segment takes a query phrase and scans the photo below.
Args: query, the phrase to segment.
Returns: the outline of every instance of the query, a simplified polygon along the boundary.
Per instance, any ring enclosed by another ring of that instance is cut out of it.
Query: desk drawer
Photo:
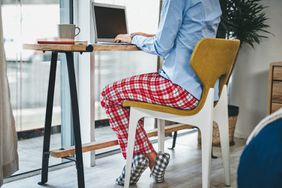
[[[272,103],[271,108],[271,113],[272,113],[276,111],[281,108],[282,108],[282,104],[276,103]]]
[[[273,69],[273,80],[281,80],[282,82],[282,66],[274,66]]]
[[[273,85],[272,98],[272,102],[277,103],[281,103],[282,105],[282,81],[273,81]]]

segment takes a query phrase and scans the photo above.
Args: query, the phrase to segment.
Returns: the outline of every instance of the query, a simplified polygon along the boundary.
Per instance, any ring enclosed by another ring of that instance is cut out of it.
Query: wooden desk
[[[82,52],[103,51],[138,51],[139,49],[134,45],[101,45],[97,44],[91,45],[66,45],[48,44],[24,44],[22,48],[27,49],[41,51],[49,51],[54,52],[52,51],[65,52]]]
[[[83,162],[82,153],[82,148],[80,126],[79,110],[78,103],[76,82],[74,66],[74,52],[85,53],[85,52],[102,51],[137,51],[139,50],[136,46],[132,45],[69,45],[47,44],[24,44],[22,48],[26,49],[40,51],[44,52],[48,51],[52,52],[50,68],[49,83],[48,87],[47,102],[45,118],[43,150],[42,161],[41,181],[37,184],[44,185],[48,180],[48,169],[50,153],[50,144],[51,128],[52,120],[53,104],[55,83],[57,62],[58,53],[65,53],[67,61],[68,72],[71,101],[72,114],[73,122],[73,126],[75,141],[75,147],[76,161],[75,159],[77,171],[78,187],[83,188],[85,187],[84,176]]]

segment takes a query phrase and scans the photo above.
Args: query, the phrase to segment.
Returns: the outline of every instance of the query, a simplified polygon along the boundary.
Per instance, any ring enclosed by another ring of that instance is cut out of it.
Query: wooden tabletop
[[[141,49],[139,49],[134,45],[108,45],[94,44],[94,51],[138,51]]]
[[[270,66],[282,66],[282,62],[280,61],[281,62],[276,62],[270,63]]]
[[[71,52],[83,52],[102,51],[138,51],[139,49],[134,45],[108,45],[102,44],[104,45],[98,44],[91,44],[87,45],[79,44],[74,45],[56,44],[24,44],[23,47],[25,49],[40,51],[52,51]]]

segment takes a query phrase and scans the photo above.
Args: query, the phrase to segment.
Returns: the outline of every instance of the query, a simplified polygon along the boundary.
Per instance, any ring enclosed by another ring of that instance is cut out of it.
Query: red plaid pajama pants
[[[122,106],[122,102],[125,100],[130,100],[150,103],[164,105],[182,109],[191,109],[196,107],[198,103],[198,100],[188,92],[179,86],[164,78],[157,73],[148,73],[134,76],[115,82],[105,87],[101,94],[101,104],[109,118],[109,122],[112,129],[116,134],[124,158],[126,158],[126,151],[128,135],[129,115],[130,109]],[[136,138],[134,150],[134,154],[148,153],[154,151],[152,144],[149,140],[143,126],[144,119],[141,119],[138,123],[136,133]]]

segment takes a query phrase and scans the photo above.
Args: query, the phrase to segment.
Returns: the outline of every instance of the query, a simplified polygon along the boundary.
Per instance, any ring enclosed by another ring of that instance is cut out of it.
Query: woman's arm
[[[131,39],[130,35],[118,35],[116,38],[117,41],[128,42],[134,44],[142,50],[149,53],[165,57],[173,47],[177,35],[182,23],[183,17],[183,12],[185,5],[185,0],[167,0],[164,5],[162,11],[162,16],[160,24],[159,31],[157,35],[144,36],[144,34],[142,33],[136,35]]]
[[[131,37],[133,37],[137,35],[143,36],[146,37],[153,37],[156,35],[154,34],[149,34],[141,32],[135,32],[131,34]]]
[[[114,41],[117,42],[125,42],[130,43],[132,42],[132,38],[137,35],[138,35],[146,37],[152,37],[156,36],[153,34],[149,34],[141,32],[135,32],[129,35],[127,34],[120,34],[115,37]]]

